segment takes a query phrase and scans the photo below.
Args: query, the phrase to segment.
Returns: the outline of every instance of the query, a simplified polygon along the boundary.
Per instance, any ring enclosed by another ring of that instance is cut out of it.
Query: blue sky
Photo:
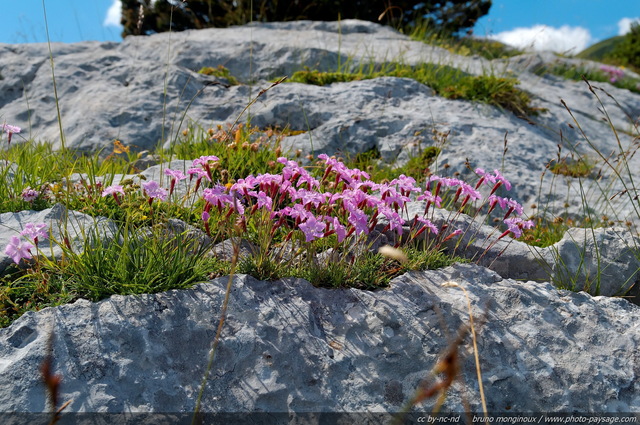
[[[561,52],[575,53],[600,40],[624,33],[632,20],[640,18],[640,0],[494,0],[489,15],[481,19],[475,29],[475,34],[479,36],[489,36],[519,47],[540,50],[553,50]],[[90,40],[109,41],[120,41],[119,12],[119,0],[45,0],[49,30],[52,41],[73,42]],[[46,38],[42,0],[25,0],[15,1],[3,0],[3,21],[0,27],[0,43],[45,42]]]

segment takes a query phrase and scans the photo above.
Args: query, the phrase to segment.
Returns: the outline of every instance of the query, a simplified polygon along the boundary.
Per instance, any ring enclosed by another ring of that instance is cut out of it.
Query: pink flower
[[[349,203],[346,203],[345,206],[349,212],[349,216],[348,220],[355,230],[356,234],[362,234],[360,233],[369,234],[368,217],[361,209],[357,208]]]
[[[198,176],[198,181],[205,177],[210,181],[211,181],[207,173],[204,169],[200,168],[197,168],[193,167],[195,168],[190,168],[187,170],[187,174],[189,174],[192,178],[194,174]]]
[[[154,199],[158,199],[161,201],[165,201],[167,197],[167,190],[159,186],[160,185],[156,182],[152,180],[142,184],[144,191],[149,198],[150,201]]]
[[[26,202],[30,202],[34,201],[38,197],[40,193],[37,191],[28,187],[22,191],[21,195],[22,199]]]
[[[195,192],[197,192],[200,186],[202,178],[206,178],[206,179],[211,182],[212,180],[208,172],[201,168],[191,168],[187,170],[187,174],[191,175],[190,176],[190,180],[191,178],[192,180],[194,175],[197,175],[196,185],[194,191]]]
[[[304,206],[300,204],[296,204],[292,207],[286,207],[279,211],[278,210],[278,215],[283,216],[287,216],[291,217],[295,219],[299,222],[306,220],[310,216],[312,216],[312,214],[304,208]]]
[[[204,210],[201,215],[201,218],[204,224],[205,230],[208,236],[209,235],[210,237],[210,230],[209,223],[210,215],[208,211]]]
[[[102,197],[105,197],[109,195],[114,195],[114,196],[118,193],[122,194],[123,195],[125,194],[122,186],[120,185],[112,185],[105,188],[102,193]]]
[[[306,169],[302,167],[296,162],[288,159],[284,157],[279,157],[276,161],[285,165],[282,171],[282,175],[284,180],[288,180],[293,183],[297,180],[296,186],[299,187],[307,182],[308,188],[319,187],[320,183],[314,178],[310,175]]]
[[[508,226],[508,230],[501,235],[502,238],[505,235],[510,232],[513,234],[516,239],[522,236],[522,229],[529,229],[534,226],[534,222],[531,220],[525,221],[520,218],[512,218],[510,219],[505,219],[504,222]]]
[[[337,236],[338,243],[340,243],[345,239],[346,235],[346,228],[340,222],[337,217],[328,217],[328,216],[324,219],[331,224],[333,228],[333,232],[335,232]]]
[[[109,195],[112,195],[118,205],[120,205],[120,201],[117,194],[119,193],[123,195],[125,194],[125,193],[122,186],[120,185],[112,185],[105,188],[102,193],[102,197],[105,197]]]
[[[488,199],[489,204],[490,208],[489,212],[491,212],[495,207],[497,203],[503,210],[507,208],[506,207],[508,199],[495,195],[490,195]]]
[[[259,208],[265,207],[264,208],[269,211],[272,211],[272,202],[273,204],[272,198],[268,196],[262,191],[258,192],[253,191],[248,194],[256,198],[257,202],[256,206]]]
[[[438,181],[441,183],[445,186],[452,187],[457,186],[461,186],[464,182],[460,180],[455,178],[451,178],[443,177],[435,175],[431,175],[429,179],[429,182],[434,181]]]
[[[164,174],[171,177],[173,181],[174,180],[178,180],[176,181],[182,180],[188,178],[180,170],[164,169]]]
[[[226,189],[224,185],[218,184],[212,188],[208,188],[204,190],[202,196],[205,201],[210,204],[219,208],[223,208],[225,204],[233,205],[233,198],[230,194],[226,193]]]
[[[496,181],[500,182],[505,185],[506,190],[511,190],[511,183],[503,176],[502,176],[498,170],[494,170],[495,177]]]
[[[165,169],[164,174],[171,177],[170,187],[169,191],[169,195],[170,197],[173,192],[175,187],[176,182],[187,178],[180,170]]]
[[[2,131],[6,132],[8,135],[8,143],[10,144],[12,137],[13,133],[17,134],[21,132],[21,128],[16,126],[6,124],[2,124],[0,127]]]
[[[219,162],[219,157],[212,155],[208,156],[202,156],[196,159],[192,162],[193,167],[197,167],[200,166],[206,171],[209,181],[213,180],[212,179],[212,174],[211,169],[210,162]]]
[[[47,239],[49,236],[47,229],[46,231],[47,225],[44,223],[37,224],[31,223],[27,223],[24,228],[19,234],[23,236],[37,244],[39,238],[43,239]]]
[[[616,83],[620,78],[621,80],[624,76],[624,70],[621,69],[613,66],[603,65],[600,67],[601,71],[602,71],[608,74],[610,78],[609,79],[611,83]]]
[[[318,208],[320,204],[324,203],[330,195],[304,189],[300,189],[295,192],[292,196],[292,200],[301,200],[303,205],[313,204],[315,208]]]
[[[337,174],[336,183],[342,180],[350,187],[354,187],[355,182],[364,179],[370,179],[370,177],[367,173],[357,169],[350,169],[341,162],[322,153],[318,158],[325,161],[326,168],[325,177],[332,171]]]
[[[381,206],[378,210],[387,218],[389,222],[388,226],[390,230],[396,230],[399,235],[402,235],[403,230],[402,226],[404,223],[404,221],[399,214],[390,208],[389,207]]]
[[[414,178],[405,176],[406,175],[402,174],[396,179],[393,180],[388,184],[393,185],[397,185],[398,188],[403,195],[407,195],[412,192],[421,192],[420,188],[415,186],[416,182]]]
[[[508,210],[504,218],[506,219],[511,213],[515,211],[516,215],[523,215],[523,207],[516,201],[510,198],[505,198],[498,196],[494,195],[490,195],[488,199],[489,205],[490,207],[488,212],[490,213],[495,207],[497,203],[503,210]]]
[[[216,156],[212,155],[208,156],[202,156],[196,159],[192,162],[193,167],[202,166],[200,167],[206,168],[208,167],[210,162],[218,162],[219,160],[220,159]]]
[[[434,204],[438,207],[441,207],[441,203],[442,199],[438,196],[434,196],[430,191],[426,190],[425,191],[425,192],[421,195],[416,198],[419,202],[423,200],[428,202],[429,203]]]
[[[381,186],[380,191],[382,193],[381,198],[384,203],[389,206],[393,206],[398,207],[404,206],[405,203],[410,201],[410,198],[401,194],[397,192],[395,188],[389,184],[385,186]]]
[[[480,168],[475,169],[475,173],[480,175],[481,177],[476,186],[476,190],[484,181],[489,185],[494,185],[491,194],[495,193],[499,186],[503,184],[507,190],[511,190],[511,184],[498,170],[494,170],[494,175],[489,174]]]
[[[457,236],[462,234],[464,232],[460,229],[457,229],[452,232],[440,242],[443,243]]]
[[[298,226],[303,232],[305,234],[306,242],[310,242],[316,239],[324,236],[324,231],[326,227],[326,224],[320,221],[318,221],[316,217],[312,215],[310,215],[305,222],[302,223]]]
[[[238,192],[242,194],[246,195],[254,188],[257,183],[256,179],[251,174],[244,179],[238,179],[236,183],[231,186],[231,190]]]
[[[21,259],[31,259],[32,257],[30,250],[34,248],[33,245],[27,242],[21,242],[17,236],[11,236],[9,244],[5,247],[5,254],[12,258],[13,261],[18,265]]]
[[[462,190],[461,194],[467,196],[471,199],[476,200],[481,198],[482,197],[480,193],[467,183],[464,183],[460,186]]]
[[[434,235],[438,235],[438,230],[436,226],[428,219],[421,217],[417,216],[416,219],[417,221],[422,223],[425,225],[422,229],[428,228]]]

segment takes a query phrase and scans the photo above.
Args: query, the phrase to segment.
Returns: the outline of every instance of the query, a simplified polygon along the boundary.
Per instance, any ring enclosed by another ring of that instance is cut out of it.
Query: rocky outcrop
[[[504,278],[478,265],[457,265],[441,270],[409,273],[393,280],[389,289],[374,291],[319,289],[302,280],[263,282],[244,275],[234,276],[227,319],[202,399],[204,412],[397,412],[408,402],[422,381],[429,377],[434,367],[469,318],[464,291],[441,284],[453,281],[468,292],[473,308],[482,380],[489,411],[496,413],[515,412],[627,412],[640,410],[638,307],[623,300],[557,290],[548,283],[520,282]],[[220,314],[228,278],[220,278],[186,290],[139,296],[114,296],[97,304],[84,301],[25,315],[8,328],[0,330],[0,411],[43,411],[47,403],[37,369],[44,359],[49,334],[53,332],[54,372],[62,376],[60,403],[72,400],[67,411],[137,412],[141,411],[174,412],[193,411]],[[482,410],[471,338],[467,333],[458,347],[460,374],[449,391],[443,409],[449,411]],[[436,401],[431,398],[414,411],[429,411]]]

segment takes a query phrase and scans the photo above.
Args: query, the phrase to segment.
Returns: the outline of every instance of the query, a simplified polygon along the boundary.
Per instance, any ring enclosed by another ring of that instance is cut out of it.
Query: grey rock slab
[[[4,251],[12,236],[18,236],[23,241],[27,240],[19,235],[27,223],[46,223],[51,238],[38,241],[37,252],[42,255],[59,259],[63,251],[60,245],[65,243],[63,238],[67,238],[72,249],[77,253],[82,252],[86,242],[92,240],[95,236],[104,237],[116,234],[116,229],[114,223],[103,217],[93,217],[74,211],[69,211],[61,204],[57,204],[50,208],[40,211],[27,210],[14,213],[6,213],[0,214],[0,264],[0,272],[4,271],[13,261]],[[36,255],[35,248],[31,255]]]
[[[436,237],[428,231],[423,233],[421,239],[432,246],[458,230],[462,231],[461,235],[455,236],[444,242],[442,246],[448,254],[455,255],[467,259],[490,269],[505,278],[517,280],[550,281],[553,275],[552,271],[554,256],[546,250],[534,247],[514,239],[509,235],[501,237],[503,232],[500,227],[486,225],[482,216],[474,218],[464,214],[431,207],[426,217],[443,233]],[[408,203],[404,216],[408,221],[417,215],[423,217],[426,203],[420,201]],[[447,226],[445,231],[443,226]]]
[[[587,292],[594,295],[611,296],[624,296],[631,290],[636,293],[640,286],[640,239],[632,234],[628,228],[610,227],[590,229],[586,228],[571,228],[566,231],[562,239],[551,246],[539,248],[512,238],[511,234],[503,237],[501,227],[485,225],[483,216],[474,218],[467,215],[431,207],[428,217],[440,230],[445,225],[449,226],[445,234],[436,239],[426,231],[421,238],[433,243],[444,238],[455,230],[462,230],[462,234],[445,242],[443,246],[449,254],[454,254],[491,269],[505,278],[520,280],[532,280],[542,282],[551,282],[559,288]],[[409,202],[404,213],[405,219],[413,219],[416,215],[423,216],[426,204],[422,202]]]
[[[363,412],[397,412],[426,378],[460,327],[470,322],[464,292],[441,284],[453,281],[468,291],[475,318],[480,363],[487,403],[490,412],[637,412],[640,408],[639,307],[624,300],[556,290],[550,283],[516,282],[476,265],[457,265],[440,270],[408,273],[393,280],[389,289],[375,291],[314,289],[307,281],[292,279],[266,283],[244,275],[234,276],[227,319],[202,401],[203,412]],[[62,376],[60,402],[71,400],[67,412],[192,412],[220,314],[228,278],[224,277],[184,290],[141,296],[113,296],[96,304],[82,299],[69,305],[30,312],[0,332],[0,411],[37,412],[46,411],[45,393],[37,372],[44,358],[49,334],[53,330],[53,372]],[[461,377],[449,391],[442,411],[464,411],[467,402],[472,411],[481,411],[479,390],[471,340],[468,334],[459,347]],[[435,400],[428,400],[415,411],[430,411]]]
[[[628,228],[598,228],[594,229],[574,228],[568,230],[560,241],[546,249],[554,257],[553,266],[553,281],[557,284],[576,291],[583,290],[594,294],[612,296],[625,294],[634,286],[640,286],[640,239],[629,234]]]
[[[243,260],[252,256],[259,252],[259,248],[250,242],[244,239],[233,238],[231,239],[227,239],[213,246],[208,255],[214,256],[222,260],[232,262],[236,245],[238,249],[238,260]]]

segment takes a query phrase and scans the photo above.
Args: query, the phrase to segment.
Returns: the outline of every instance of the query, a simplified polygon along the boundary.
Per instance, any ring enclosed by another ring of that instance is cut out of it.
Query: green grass
[[[460,99],[485,103],[505,109],[522,116],[530,116],[538,114],[539,110],[531,105],[531,99],[529,95],[516,87],[519,83],[516,79],[489,75],[472,76],[451,66],[427,64],[412,66],[396,63],[388,63],[381,67],[371,66],[362,68],[356,73],[338,72],[323,72],[315,70],[305,70],[294,73],[288,81],[307,84],[322,85],[383,77],[411,78],[432,88],[439,95],[449,99]]]
[[[248,128],[244,123],[234,126],[220,127],[205,129],[193,125],[183,132],[170,151],[161,149],[157,152],[163,160],[176,159],[192,160],[201,156],[210,155],[217,156],[220,160],[213,170],[212,177],[214,181],[219,180],[224,183],[246,177],[250,174],[269,173],[277,173],[282,169],[281,164],[276,162],[277,158],[282,155],[282,149],[280,143],[285,132],[253,127]]]
[[[624,36],[616,36],[601,41],[595,44],[590,46],[581,52],[576,55],[577,58],[596,61],[601,62],[605,61],[610,54],[617,45],[624,40]]]
[[[481,38],[475,38],[471,36],[458,37],[454,37],[436,32],[425,26],[417,26],[409,36],[413,39],[428,44],[443,48],[455,54],[463,56],[479,56],[489,60],[498,59],[504,59],[520,55],[524,53],[523,51],[516,49],[498,41]]]

